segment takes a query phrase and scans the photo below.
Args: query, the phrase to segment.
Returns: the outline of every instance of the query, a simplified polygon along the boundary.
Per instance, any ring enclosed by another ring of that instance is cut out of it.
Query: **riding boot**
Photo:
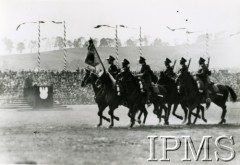
[[[209,92],[206,88],[206,103],[210,103],[211,101],[209,94]]]
[[[146,102],[149,108],[150,104],[151,106],[150,98],[151,92],[149,90],[147,93],[147,102]]]

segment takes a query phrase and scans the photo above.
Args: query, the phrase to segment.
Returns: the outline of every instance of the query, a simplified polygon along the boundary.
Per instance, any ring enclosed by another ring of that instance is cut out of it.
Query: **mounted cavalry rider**
[[[143,81],[143,86],[147,93],[147,103],[150,103],[149,98],[150,100],[150,96],[152,92],[152,82],[153,72],[150,67],[150,66],[146,64],[146,61],[144,57],[140,56],[139,61],[138,59],[140,65],[141,64],[142,66],[140,72],[137,76],[139,76]]]
[[[197,79],[198,89],[199,87],[199,92],[202,93],[205,91],[207,101],[210,101],[209,94],[208,90],[207,90],[211,84],[211,82],[209,78],[209,76],[211,73],[208,68],[208,67],[205,63],[205,59],[204,59],[201,57],[200,56],[199,62],[200,68],[197,73],[196,75]]]
[[[166,59],[164,62],[166,67],[166,70],[164,72],[165,75],[172,79],[173,78],[175,77],[175,73],[173,71],[173,66],[170,66],[171,60],[167,58]]]
[[[121,70],[116,77],[116,79],[121,85],[121,87],[125,88],[124,85],[125,85],[127,81],[132,81],[130,80],[135,79],[132,74],[130,70],[129,64],[131,63],[126,59],[125,58],[122,62],[122,68]],[[127,92],[125,91],[124,91],[125,93]],[[119,90],[121,89],[117,89]],[[119,92],[121,91],[117,91]]]
[[[180,61],[181,68],[180,69],[178,72],[178,74],[182,74],[183,73],[188,72],[188,66],[186,64],[186,59],[182,57]]]
[[[108,61],[109,67],[108,66],[108,71],[115,79],[118,73],[119,73],[119,69],[117,67],[114,63],[115,58],[114,57],[110,55],[106,60]]]
[[[183,74],[188,73],[188,66],[186,64],[187,59],[186,61],[186,59],[182,57],[180,61],[181,68],[179,70],[177,74],[178,75],[176,79],[175,78],[175,82],[177,80],[179,75]],[[181,88],[178,84],[178,92],[180,93],[184,93],[183,88]]]

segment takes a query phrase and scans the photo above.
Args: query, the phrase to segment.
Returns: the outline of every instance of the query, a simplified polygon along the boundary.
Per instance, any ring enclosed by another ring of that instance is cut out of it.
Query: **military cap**
[[[131,63],[127,60],[127,59],[123,59],[122,63],[126,64],[127,65]]]
[[[169,63],[167,64],[171,63],[171,60],[167,58],[166,57],[165,63]]]
[[[204,63],[205,61],[205,59],[201,57],[200,56],[199,63]]]
[[[181,64],[186,62],[186,59],[182,57],[180,61],[180,65]]]
[[[114,57],[110,55],[106,60],[113,61],[116,59]]]
[[[145,58],[141,56],[139,57],[139,61],[145,61]]]

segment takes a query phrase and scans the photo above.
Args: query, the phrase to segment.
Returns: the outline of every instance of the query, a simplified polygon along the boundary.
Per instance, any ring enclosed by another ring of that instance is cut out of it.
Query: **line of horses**
[[[169,117],[173,106],[172,114],[179,119],[183,120],[183,123],[190,124],[196,124],[197,118],[201,118],[199,114],[201,110],[201,117],[204,122],[208,122],[204,115],[204,108],[203,104],[206,104],[206,108],[210,108],[210,103],[205,101],[204,93],[200,93],[198,89],[197,83],[192,75],[188,72],[183,73],[178,76],[177,81],[174,80],[165,75],[164,72],[161,72],[157,82],[155,82],[159,92],[158,94],[153,94],[150,96],[150,100],[154,107],[153,113],[159,118],[159,124],[163,117],[164,121],[164,125],[169,125]],[[133,127],[136,121],[140,124],[145,124],[148,113],[146,108],[147,96],[146,92],[142,92],[140,88],[139,81],[136,77],[132,76],[121,84],[124,89],[125,93],[119,96],[117,93],[116,86],[112,79],[107,72],[102,72],[99,77],[95,72],[86,69],[85,74],[82,81],[81,86],[84,87],[89,84],[91,84],[93,88],[95,95],[95,100],[98,106],[98,110],[99,122],[98,127],[102,125],[102,121],[103,119],[110,123],[109,128],[114,127],[114,120],[119,121],[119,117],[114,115],[114,110],[118,108],[121,105],[126,106],[129,110],[128,115],[130,118],[130,123],[129,127]],[[231,101],[235,102],[237,100],[237,96],[233,89],[226,85],[216,84],[219,90],[218,94],[213,91],[215,90],[210,90],[210,100],[222,109],[221,122],[220,120],[219,124],[227,123],[225,118],[227,110],[226,103],[230,92],[231,97]],[[180,104],[184,112],[184,118],[181,116],[176,114],[176,110],[179,104]],[[110,119],[103,115],[103,111],[107,108],[105,107],[109,107],[109,111]],[[139,110],[140,112],[136,120],[135,117]],[[141,122],[141,118],[142,114],[144,115],[143,122]],[[190,120],[193,115],[195,118],[193,122]],[[162,116],[162,110],[166,113]],[[194,109],[197,109],[196,113],[193,112]]]

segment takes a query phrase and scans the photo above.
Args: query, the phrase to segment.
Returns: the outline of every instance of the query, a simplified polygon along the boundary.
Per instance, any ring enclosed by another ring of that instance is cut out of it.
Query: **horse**
[[[158,89],[153,90],[155,89],[152,88],[152,92],[149,99],[151,100],[149,101],[153,104],[154,108],[153,112],[159,119],[159,123],[161,123],[161,118],[164,118],[164,125],[169,125],[168,119],[166,117],[168,116],[164,116],[160,115],[162,114],[161,112],[163,108],[165,112],[167,111],[167,107],[165,105],[164,98],[167,94],[167,92],[164,86],[157,84],[156,83],[157,82],[153,82],[156,84],[152,84],[152,86],[156,86],[154,87]],[[142,122],[141,121],[140,119],[143,112],[141,111],[138,117],[138,121]],[[162,109],[160,110],[159,111],[159,106]],[[155,90],[157,91],[155,92],[154,92]],[[145,90],[144,92],[146,92]]]
[[[182,95],[182,93],[179,93],[177,86],[177,85],[174,79],[172,79],[168,76],[162,71],[161,73],[160,71],[160,75],[157,83],[164,86],[165,87],[167,92],[167,97],[166,95],[165,100],[166,104],[167,102],[168,108],[167,112],[165,112],[165,115],[167,115],[167,119],[168,121],[171,111],[172,105],[174,105],[172,114],[179,119],[184,121],[182,123],[184,123],[186,122],[188,110],[185,104],[185,102],[181,101]],[[184,120],[182,116],[176,114],[176,110],[179,104],[180,104],[182,108],[184,111]],[[198,106],[197,109],[198,114],[192,113],[192,115],[194,115],[197,119],[199,116],[199,111],[200,109],[203,113],[204,107],[202,106]],[[202,115],[202,119],[206,122],[207,121],[204,116],[205,115]],[[160,111],[161,113],[161,109],[160,107]]]
[[[98,114],[100,121],[99,119],[99,124],[96,126],[99,127],[102,125],[102,119],[107,120],[105,121],[110,122],[110,119],[104,116],[103,117],[103,112],[106,108],[108,105],[103,96],[104,92],[103,88],[100,86],[99,88],[96,83],[98,81],[98,77],[95,73],[88,71],[90,70],[85,70],[85,74],[81,83],[81,87],[84,87],[88,85],[89,84],[91,84],[95,95],[95,100],[98,106]]]
[[[194,79],[192,75],[188,72],[183,72],[179,74],[176,80],[176,82],[178,85],[178,89],[182,94],[180,102],[184,102],[186,106],[188,109],[188,114],[187,116],[188,120],[187,125],[190,125],[191,123],[191,116],[193,113],[193,111],[196,107],[198,110],[197,109],[197,114],[199,113],[199,109],[202,109],[204,109],[202,105],[201,104],[204,97],[204,93],[200,93],[198,89],[197,83]],[[207,103],[207,108],[210,107],[210,103]],[[194,122],[195,123],[196,121],[196,117]],[[204,117],[204,113],[203,113],[203,117]],[[204,111],[202,110],[202,112]]]
[[[190,113],[192,111],[194,106],[196,106],[196,104],[206,103],[207,104],[207,108],[211,107],[210,106],[210,103],[207,103],[202,99],[205,99],[204,93],[200,93],[198,89],[197,83],[193,77],[188,71],[187,73],[183,73],[179,75],[178,80],[181,88],[182,87],[184,90],[185,94],[184,98],[186,101],[188,105]],[[212,102],[223,109],[222,110],[221,121],[217,124],[222,124],[226,123],[226,119],[225,118],[227,110],[227,108],[226,104],[229,94],[230,93],[232,101],[234,102],[237,100],[237,96],[234,90],[230,87],[226,85],[217,84],[216,86],[218,87],[219,91],[219,93],[214,92],[213,87],[209,87],[210,93],[209,96]],[[188,124],[192,123],[191,122],[191,115],[188,115]]]
[[[221,84],[210,84],[212,85],[209,85],[208,89],[207,89],[209,93],[209,97],[214,104],[218,106],[222,109],[222,113],[220,122],[217,124],[222,124],[226,123],[226,121],[225,117],[227,112],[227,108],[226,103],[228,99],[229,94],[230,94],[232,103],[237,101],[237,96],[235,92],[230,86]],[[214,85],[217,87],[218,91],[219,92],[216,92],[213,86]]]

